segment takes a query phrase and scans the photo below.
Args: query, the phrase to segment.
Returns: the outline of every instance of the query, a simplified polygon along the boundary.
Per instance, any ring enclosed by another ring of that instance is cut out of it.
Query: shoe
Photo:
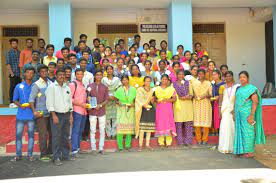
[[[31,162],[36,161],[36,158],[33,156],[27,156],[27,160]]]
[[[9,108],[17,108],[18,106],[13,103],[12,102],[9,106]]]
[[[77,152],[76,154],[72,154],[71,157],[71,159],[72,161],[76,160],[76,156]]]
[[[16,162],[22,160],[22,156],[15,156],[14,158],[9,161],[13,162]]]
[[[51,160],[48,156],[44,156],[40,158],[40,161],[45,162],[50,162]]]
[[[54,165],[59,166],[63,165],[64,164],[60,161],[59,157],[58,159],[54,160]]]
[[[98,153],[102,155],[105,155],[105,151],[104,150],[100,150]]]
[[[125,149],[119,149],[116,151],[122,153],[124,150]]]
[[[93,155],[97,155],[97,151],[96,150],[92,150],[91,153]]]

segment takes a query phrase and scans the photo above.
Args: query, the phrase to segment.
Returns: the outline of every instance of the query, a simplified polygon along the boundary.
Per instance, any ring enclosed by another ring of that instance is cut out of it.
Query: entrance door
[[[2,85],[3,99],[3,103],[5,104],[9,104],[9,87],[10,87],[8,70],[6,68],[6,54],[9,50],[10,49],[10,45],[9,40],[13,37],[3,37],[2,40],[1,61],[2,59],[1,67],[2,65]],[[34,48],[37,48],[37,37],[15,37],[19,40],[18,45],[19,50],[23,50],[24,49],[26,45],[26,41],[24,41],[28,38],[32,38],[34,41]]]
[[[113,50],[116,44],[117,44],[119,39],[123,39],[125,42],[125,49],[127,49],[128,50],[134,42],[134,34],[98,34],[98,36],[96,37],[100,38],[101,42],[102,43],[106,46],[108,46],[112,47]]]

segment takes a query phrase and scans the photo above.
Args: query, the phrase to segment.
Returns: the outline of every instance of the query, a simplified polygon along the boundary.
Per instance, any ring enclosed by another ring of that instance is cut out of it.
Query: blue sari
[[[266,140],[265,139],[264,131],[262,121],[262,100],[260,94],[258,90],[254,85],[248,84],[248,85],[238,88],[236,93],[235,106],[235,131],[234,150],[234,154],[238,154],[253,153],[255,144],[265,144]],[[251,95],[255,94],[255,92],[258,96],[258,100],[259,100],[254,117],[255,122],[257,123],[253,126],[252,125],[248,123],[247,119],[251,113],[252,105]]]

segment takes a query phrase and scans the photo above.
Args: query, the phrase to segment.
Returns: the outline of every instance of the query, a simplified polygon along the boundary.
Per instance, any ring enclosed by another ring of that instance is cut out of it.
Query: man
[[[57,64],[53,62],[50,62],[48,66],[48,79],[53,82],[56,80],[55,73],[56,68]]]
[[[69,53],[76,54],[76,52],[72,50],[70,50],[72,42],[72,39],[68,37],[67,37],[65,38],[64,39],[64,47],[68,48],[69,49]],[[58,50],[56,53],[56,57],[59,58],[63,58],[62,51],[63,50]]]
[[[80,68],[78,64],[77,66],[77,58],[75,54],[70,54],[68,55],[69,61],[69,65],[72,69],[72,74],[75,73],[76,69],[79,68]]]
[[[51,62],[53,62],[57,63],[57,57],[56,57],[52,54],[54,54],[54,45],[50,44],[49,43],[46,47],[46,55],[43,59],[43,62],[42,63],[47,66],[49,66],[47,65]]]
[[[65,69],[65,77],[64,81],[67,85],[68,84],[71,82],[72,78],[72,68],[69,66],[65,66],[64,71]]]
[[[78,61],[82,56],[84,51],[85,51],[90,55],[91,51],[90,52],[87,48],[86,42],[84,41],[79,41],[78,46],[79,46],[79,50],[76,54]],[[92,57],[93,56],[89,56],[89,60],[87,61],[92,62]]]
[[[18,49],[18,39],[17,39],[14,38],[9,40],[11,47],[11,48],[7,54],[6,55],[6,64],[9,75],[10,83],[9,98],[10,96],[10,107],[15,107],[15,105],[13,102],[13,96],[14,90],[17,84],[18,84],[21,82],[20,73],[19,62],[20,52]]]
[[[100,40],[99,38],[96,38],[94,39],[93,40],[94,49],[93,47],[92,52],[99,52],[99,48]]]
[[[92,60],[92,57],[89,51],[83,51],[82,54],[82,58],[86,58],[84,59],[88,60],[87,66],[86,69],[87,71],[93,74],[95,73],[95,66]]]
[[[156,47],[156,40],[155,39],[151,39],[149,42],[150,46],[154,47],[155,54],[158,50]]]
[[[14,92],[13,99],[14,103],[18,106],[18,109],[16,117],[16,156],[10,161],[17,161],[22,160],[22,137],[24,130],[25,123],[27,125],[28,133],[28,150],[27,159],[30,161],[34,161],[35,159],[32,154],[33,153],[34,141],[34,128],[35,124],[33,118],[34,118],[29,102],[29,98],[31,91],[31,86],[35,71],[33,67],[29,67],[24,70],[25,81],[24,81],[16,86]]]
[[[103,77],[103,74],[101,70],[97,70],[95,74],[95,83],[89,84],[87,90],[89,93],[89,97],[95,97],[97,101],[97,106],[94,108],[89,110],[90,131],[91,146],[93,154],[96,154],[96,142],[95,135],[96,131],[97,119],[99,122],[100,137],[99,146],[99,152],[100,154],[104,154],[104,150],[105,132],[106,115],[105,105],[107,104],[109,96],[108,92],[108,88],[101,82]]]
[[[44,39],[40,38],[39,40],[38,38],[38,50],[40,53],[40,58],[42,61],[45,55],[46,57],[46,53],[45,44],[46,44]]]
[[[33,85],[31,91],[31,93],[29,99],[30,104],[33,112],[37,127],[39,135],[40,157],[41,161],[46,161],[46,162],[50,161],[50,154],[52,154],[52,138],[50,122],[50,116],[48,111],[46,107],[46,97],[45,92],[48,86],[52,83],[48,78],[48,68],[46,65],[42,64],[37,68],[40,78]],[[47,134],[49,138],[49,143],[47,143],[48,139],[47,138]]]
[[[79,36],[81,43],[83,41],[85,44],[85,46],[87,42],[87,38],[88,38],[86,34],[82,34]],[[79,43],[78,45],[74,47],[74,51],[77,53],[80,52]],[[91,52],[91,48],[87,46],[86,45],[86,50],[87,50]]]
[[[121,49],[121,50],[120,54],[126,56],[128,55],[128,52],[125,48],[125,43],[124,39],[119,39],[118,44],[120,45]]]
[[[68,55],[70,51],[69,48],[65,47],[64,46],[61,50],[62,54],[62,57],[64,60],[66,66],[69,62],[69,60]]]
[[[137,44],[138,48],[137,50],[138,54],[142,53],[143,51],[143,47],[144,46],[140,45],[140,41],[141,39],[140,35],[136,34],[134,37],[134,43]]]
[[[26,48],[22,51],[20,53],[19,68],[20,66],[20,78],[22,78],[22,70],[25,64],[29,63],[30,62],[32,58],[33,44],[33,39],[29,38],[27,38],[26,41]],[[40,53],[39,54],[40,56]]]
[[[87,112],[86,107],[87,109],[86,104],[87,98],[86,89],[82,81],[84,76],[84,72],[80,69],[76,69],[75,73],[76,79],[69,84],[70,90],[71,90],[73,107],[73,122],[71,139],[72,145],[72,160],[76,160],[75,159],[80,150],[80,142],[82,137],[82,133],[84,129],[86,121]]]
[[[57,69],[63,69],[65,65],[65,62],[63,58],[59,58],[58,60],[57,58]]]
[[[52,139],[53,147],[52,145],[53,155],[53,161],[56,166],[62,165],[61,160],[69,160],[69,140],[70,126],[73,122],[73,118],[72,113],[73,109],[70,89],[67,84],[64,83],[65,73],[64,69],[58,69],[56,73],[56,81],[49,85],[46,91],[46,105],[47,109],[50,113],[50,119],[52,134]]]
[[[93,74],[89,72],[86,70],[87,66],[87,59],[83,58],[81,58],[79,62],[80,66],[80,69],[82,69],[84,73],[83,82],[83,83],[85,86],[86,89],[88,85],[94,82],[94,78]],[[73,74],[72,79],[73,81],[75,78],[75,74]]]
[[[39,79],[39,75],[37,71],[38,66],[41,65],[40,62],[40,55],[39,51],[35,50],[33,51],[32,52],[32,57],[30,62],[25,64],[23,68],[23,73],[25,69],[29,67],[33,67],[35,69],[35,73],[33,78],[33,82],[37,81]]]

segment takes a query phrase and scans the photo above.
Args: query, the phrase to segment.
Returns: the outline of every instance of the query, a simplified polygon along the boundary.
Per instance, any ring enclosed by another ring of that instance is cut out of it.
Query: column
[[[192,0],[172,0],[169,8],[168,23],[168,31],[169,49],[175,54],[177,51],[177,46],[181,44],[183,45],[185,50],[189,50],[192,51],[193,49],[192,34]]]
[[[274,50],[274,80],[276,84],[276,6],[273,6],[273,34]]]
[[[73,39],[72,18],[72,11],[71,0],[49,0],[49,14],[48,12],[49,20],[49,43],[53,44],[55,47],[55,52],[60,49],[64,46],[63,42],[65,37],[69,37]]]

